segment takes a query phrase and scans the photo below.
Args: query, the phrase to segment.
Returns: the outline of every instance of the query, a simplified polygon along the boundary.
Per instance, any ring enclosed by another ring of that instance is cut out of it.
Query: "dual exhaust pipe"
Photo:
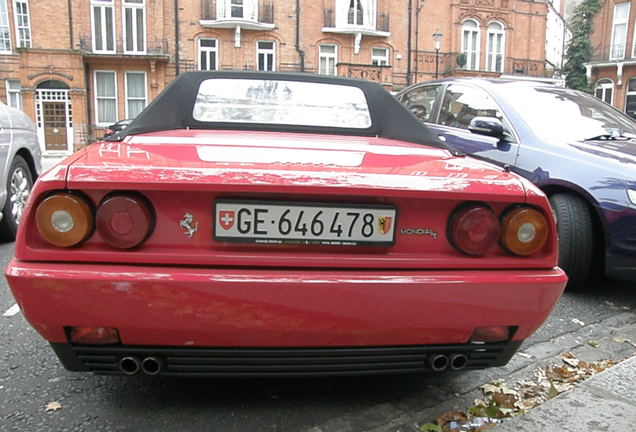
[[[159,374],[163,367],[163,363],[159,358],[153,357],[147,357],[140,360],[138,357],[128,356],[120,359],[118,363],[118,367],[120,371],[127,375],[133,375],[141,371],[147,375],[153,376]]]
[[[442,371],[450,367],[450,369],[457,371],[465,368],[468,363],[468,359],[466,355],[460,353],[456,353],[449,356],[442,354],[435,354],[428,357],[427,361],[428,365],[432,370],[437,372]]]

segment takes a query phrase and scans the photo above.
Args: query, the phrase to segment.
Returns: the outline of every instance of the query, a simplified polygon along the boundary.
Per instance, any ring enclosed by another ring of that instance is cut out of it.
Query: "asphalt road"
[[[563,352],[572,350],[579,358],[590,360],[605,358],[621,359],[636,352],[634,346],[613,340],[618,336],[636,341],[636,285],[606,280],[595,282],[587,293],[565,293],[545,325],[521,346],[521,352],[505,367],[486,370],[411,376],[319,379],[272,379],[206,380],[135,377],[105,377],[67,372],[60,365],[49,346],[25,321],[20,313],[2,317],[15,303],[3,276],[0,280],[0,431],[248,431],[300,431],[315,432],[338,431],[416,431],[416,424],[427,422],[444,412],[469,402],[477,395],[478,387],[493,378],[513,379],[526,376],[539,364],[555,359]],[[0,244],[0,266],[3,270],[13,254],[13,244]],[[62,408],[49,412],[45,410],[49,402],[58,402]],[[588,343],[591,339],[599,343],[595,349]]]

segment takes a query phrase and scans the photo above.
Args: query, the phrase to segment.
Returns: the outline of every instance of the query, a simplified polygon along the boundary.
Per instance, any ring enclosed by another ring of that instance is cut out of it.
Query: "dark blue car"
[[[584,286],[594,268],[603,269],[608,276],[636,282],[636,123],[624,114],[586,93],[536,82],[495,79],[456,78],[416,84],[401,91],[396,97],[437,134],[439,139],[470,155],[503,166],[531,180],[548,195],[557,220],[560,250],[560,265],[568,274],[572,288]]]

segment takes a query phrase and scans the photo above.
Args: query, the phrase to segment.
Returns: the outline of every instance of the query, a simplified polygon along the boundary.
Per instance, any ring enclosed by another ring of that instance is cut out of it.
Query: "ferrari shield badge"
[[[184,233],[188,238],[192,238],[194,234],[198,231],[199,223],[194,221],[194,216],[189,213],[185,213],[183,218],[180,222],[180,227],[185,229]]]
[[[384,235],[391,231],[390,230],[392,221],[392,217],[383,216],[379,216],[378,219],[378,232]]]

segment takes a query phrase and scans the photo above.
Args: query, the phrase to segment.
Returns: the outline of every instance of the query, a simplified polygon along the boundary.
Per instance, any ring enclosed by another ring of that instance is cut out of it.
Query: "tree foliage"
[[[565,58],[566,58],[563,70],[566,75],[566,82],[569,87],[580,90],[586,91],[590,91],[590,87],[587,81],[585,63],[589,62],[591,57],[591,43],[590,38],[592,31],[593,17],[600,9],[603,3],[603,0],[583,0],[575,9],[573,16],[569,24],[572,36],[567,47]]]

